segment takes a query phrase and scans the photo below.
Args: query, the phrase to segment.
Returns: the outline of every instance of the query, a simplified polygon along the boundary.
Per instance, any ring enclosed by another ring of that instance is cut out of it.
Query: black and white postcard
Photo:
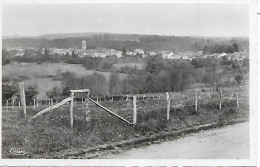
[[[25,165],[34,166],[146,166],[256,166],[257,126],[257,55],[257,30],[256,26],[257,14],[257,0],[233,0],[211,1],[207,0],[165,1],[96,1],[46,1],[42,0],[32,1],[27,0],[19,1],[2,1],[2,52],[1,127],[1,164],[9,166]]]

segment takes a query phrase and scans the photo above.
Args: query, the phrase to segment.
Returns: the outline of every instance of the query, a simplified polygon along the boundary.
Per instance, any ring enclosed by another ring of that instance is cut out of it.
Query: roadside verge
[[[184,129],[176,131],[164,132],[148,136],[139,137],[128,140],[115,143],[112,143],[91,148],[74,148],[68,149],[53,153],[47,157],[44,158],[59,159],[87,159],[98,158],[103,156],[109,153],[116,154],[120,153],[121,151],[128,150],[132,148],[137,148],[143,146],[148,146],[152,144],[157,144],[164,141],[170,140],[174,140],[184,136],[188,134],[195,133],[206,130],[223,127],[226,126],[244,122],[249,121],[248,118],[241,118],[237,119],[234,119],[224,123],[220,122],[208,124],[205,124]],[[36,157],[39,158],[41,157]]]

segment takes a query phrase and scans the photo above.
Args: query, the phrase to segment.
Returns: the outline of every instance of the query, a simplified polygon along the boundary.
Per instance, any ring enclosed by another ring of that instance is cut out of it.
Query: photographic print
[[[250,84],[255,81],[250,74],[252,57],[250,48],[250,3],[97,3],[47,4],[43,3],[11,4],[2,4],[2,159],[9,159],[189,159],[250,159],[254,155],[250,149],[250,130],[252,111],[256,106],[250,106]]]

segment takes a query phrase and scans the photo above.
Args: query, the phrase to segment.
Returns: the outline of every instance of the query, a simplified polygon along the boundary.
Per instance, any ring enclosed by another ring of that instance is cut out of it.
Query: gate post
[[[90,116],[89,103],[89,92],[84,93],[86,94],[85,103],[85,121],[88,122],[90,121]]]
[[[166,92],[166,96],[167,102],[169,99],[169,94],[170,93]]]
[[[133,96],[133,124],[135,125],[137,120],[137,116],[136,105],[136,96]]]
[[[20,94],[21,104],[23,108],[23,116],[26,116],[26,102],[24,88],[24,82],[20,82],[19,85],[20,90]]]
[[[70,102],[70,115],[71,121],[70,119],[71,128],[73,128],[73,107],[74,99],[74,95],[73,91],[70,95],[72,99]]]
[[[198,91],[196,89],[195,96],[195,112],[198,113]]]
[[[219,109],[223,108],[222,107],[222,95],[223,97],[222,92],[222,88],[220,91],[219,104]]]
[[[167,103],[168,101],[167,106],[167,122],[169,120],[170,112],[170,100],[168,98]]]

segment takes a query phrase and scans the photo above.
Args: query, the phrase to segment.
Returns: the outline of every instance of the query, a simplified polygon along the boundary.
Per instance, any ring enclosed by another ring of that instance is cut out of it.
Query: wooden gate
[[[86,100],[85,101],[85,119],[87,123],[90,119],[89,101],[93,103],[99,107],[106,111],[110,114],[116,117],[126,123],[130,125],[132,125],[136,123],[132,123],[108,109],[97,102],[90,98],[89,97],[89,93],[90,93],[89,89],[83,89],[81,90],[70,90],[70,97],[67,98],[62,101],[61,102],[47,108],[41,111],[29,119],[31,119],[32,120],[40,116],[57,108],[67,103],[68,101],[70,104],[70,124],[72,129],[73,127],[73,113],[74,99],[75,93],[85,93]]]

